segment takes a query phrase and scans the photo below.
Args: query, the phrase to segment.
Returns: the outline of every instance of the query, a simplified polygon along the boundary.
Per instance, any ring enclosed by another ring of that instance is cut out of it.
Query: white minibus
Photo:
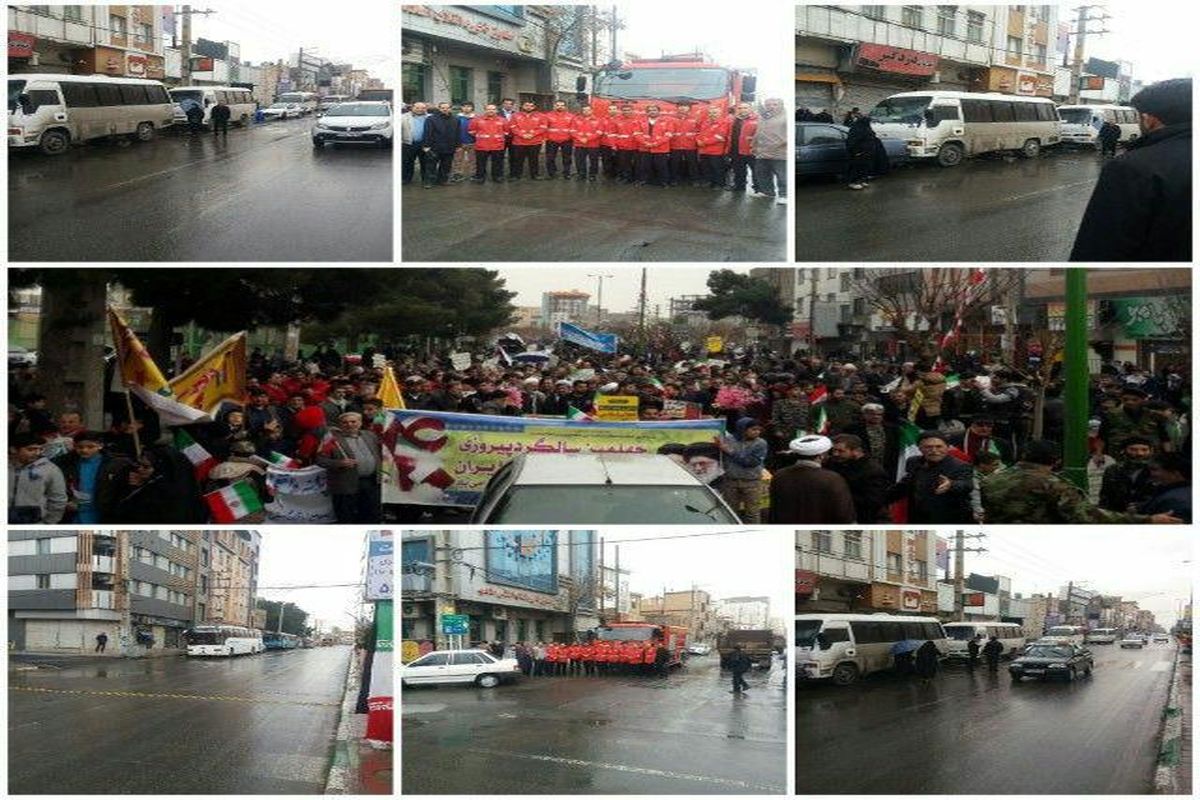
[[[1113,644],[1117,642],[1120,632],[1117,628],[1095,628],[1087,632],[1084,637],[1084,644]]]
[[[169,127],[173,120],[173,104],[165,86],[159,81],[98,75],[82,76],[62,74],[10,74],[8,81],[8,146],[21,148],[36,147],[45,155],[64,154],[71,144],[116,135],[127,135],[139,141],[149,141],[157,131]]]
[[[1140,137],[1140,114],[1132,107],[1102,104],[1080,105],[1063,105],[1058,107],[1058,112],[1062,122],[1062,140],[1064,144],[1084,145],[1094,147],[1098,145],[1098,132],[1105,121],[1114,122],[1121,130],[1119,143],[1128,143]]]
[[[1074,644],[1079,646],[1083,646],[1085,638],[1086,630],[1083,626],[1071,625],[1061,625],[1051,627],[1045,631],[1043,638],[1050,638],[1069,641]]]
[[[828,679],[838,685],[849,685],[864,675],[891,668],[894,664],[893,646],[900,642],[911,641],[916,646],[931,640],[944,658],[948,650],[947,636],[941,623],[934,617],[883,614],[810,613],[795,615],[794,655],[799,679]]]
[[[915,159],[933,159],[942,166],[957,166],[965,157],[998,151],[1016,151],[1028,158],[1036,157],[1042,149],[1059,143],[1061,122],[1052,101],[1048,98],[986,93],[947,91],[918,91],[895,94],[881,101],[869,114],[874,132],[881,139],[897,139],[905,142],[909,156]]]
[[[319,103],[318,95],[312,92],[288,92],[277,95],[275,102],[294,103],[298,105],[303,109],[303,113],[313,113],[318,109]]]
[[[256,106],[250,89],[239,87],[201,86],[185,86],[170,89],[170,95],[175,104],[174,113],[174,122],[181,125],[187,123],[186,109],[189,104],[196,103],[203,111],[203,125],[207,127],[211,125],[211,111],[218,101],[224,102],[230,109],[230,123],[247,126],[255,114]]]
[[[1005,648],[1003,655],[1012,657],[1019,654],[1024,650],[1026,638],[1020,624],[987,621],[943,622],[943,627],[948,637],[948,658],[968,658],[968,644],[975,637],[979,635],[981,648],[992,636],[996,636]]]

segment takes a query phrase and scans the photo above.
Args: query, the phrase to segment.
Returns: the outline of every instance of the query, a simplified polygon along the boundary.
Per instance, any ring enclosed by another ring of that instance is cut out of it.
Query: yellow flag
[[[385,409],[406,409],[405,403],[392,367],[387,365],[384,370],[384,375],[378,391],[379,397],[383,402]]]
[[[108,313],[114,346],[117,356],[117,365],[123,384],[129,388],[138,387],[153,393],[170,397],[171,392],[167,382],[145,347],[132,329],[111,307]]]
[[[923,386],[918,384],[913,394],[909,407],[908,414],[908,418],[910,422],[915,422],[924,401],[924,393]]]
[[[246,371],[247,361],[245,332],[241,332],[228,338],[184,372],[169,383],[170,387],[181,404],[207,412],[211,412],[218,407],[222,400],[244,401],[246,394]]]

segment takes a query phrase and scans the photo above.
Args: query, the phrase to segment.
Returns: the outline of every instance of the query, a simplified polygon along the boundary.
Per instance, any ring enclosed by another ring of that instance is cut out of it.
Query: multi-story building
[[[938,610],[937,555],[939,537],[931,531],[891,530],[879,531],[816,530],[796,532],[796,591],[797,611],[833,611],[850,612],[885,611],[896,613],[936,614]]]
[[[198,532],[148,531],[41,531],[9,531],[9,640],[11,649],[41,652],[91,652],[98,634],[107,634],[110,654],[125,655],[150,649],[173,649],[183,647],[182,632],[196,622],[195,590],[198,574]]]
[[[402,5],[402,96],[404,102],[473,102],[477,109],[506,97],[522,102],[531,101],[546,109],[555,99],[575,103],[576,79],[589,73],[592,66],[611,61],[606,16],[594,6],[482,5],[438,6]]]
[[[568,641],[598,624],[598,540],[592,531],[442,531],[404,532],[401,542],[401,632],[406,652],[445,647],[452,643],[539,641]],[[463,615],[469,620],[465,634],[445,633],[445,615]]]
[[[201,588],[206,589],[207,601],[198,618],[208,623],[225,622],[238,625],[251,625],[253,621],[254,601],[257,592],[260,534],[256,531],[202,531],[200,559],[202,563]]]
[[[740,629],[753,630],[770,628],[770,601],[768,596],[741,596],[719,599],[717,612],[720,616],[729,619],[731,629]]]
[[[879,5],[845,6],[803,5],[797,7],[795,52],[797,108],[829,111],[838,119],[851,108],[871,109],[881,100],[894,93],[919,90],[987,91],[1051,97],[1054,90],[1053,48],[1058,31],[1057,6],[915,5]]]
[[[558,290],[543,293],[542,297],[540,322],[543,327],[552,329],[560,322],[585,323],[590,321],[588,313],[590,294],[580,290]]]
[[[618,570],[615,566],[605,565],[600,568],[602,596],[597,600],[598,606],[598,612],[603,621],[614,621],[627,620],[635,609],[631,603],[629,584],[631,571],[624,569]]]
[[[714,641],[719,632],[719,622],[717,610],[708,593],[700,589],[693,588],[683,591],[666,591],[660,595],[641,598],[637,609],[643,620],[657,624],[681,626],[688,630],[688,639],[690,643],[710,642]]]
[[[152,5],[9,5],[8,10],[9,51],[8,68],[10,73],[52,72],[84,75],[97,74],[162,80],[166,78],[165,51],[167,34],[174,26],[172,6]]]

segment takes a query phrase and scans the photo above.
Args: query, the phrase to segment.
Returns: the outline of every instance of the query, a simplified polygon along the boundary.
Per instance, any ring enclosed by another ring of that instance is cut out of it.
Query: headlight
[[[385,129],[391,125],[391,121],[387,121],[374,124],[369,129],[376,130]]]
[[[330,129],[323,123],[319,122],[315,125],[315,129],[325,131]]]

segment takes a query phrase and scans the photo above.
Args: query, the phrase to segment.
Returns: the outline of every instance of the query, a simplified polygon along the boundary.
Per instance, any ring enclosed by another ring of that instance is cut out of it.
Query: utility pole
[[[207,8],[203,11],[193,10],[190,5],[183,5],[180,13],[182,17],[181,68],[181,77],[183,85],[190,85],[192,72],[190,63],[192,42],[192,15],[210,15],[217,12]]]
[[[1071,73],[1072,84],[1069,99],[1070,104],[1079,104],[1080,87],[1083,69],[1086,36],[1090,34],[1099,35],[1109,32],[1107,30],[1089,31],[1087,26],[1090,21],[1099,21],[1103,22],[1110,18],[1108,14],[1102,14],[1094,17],[1089,14],[1094,9],[1103,9],[1101,5],[1082,5],[1073,9],[1076,14],[1076,22],[1074,56]]]
[[[617,6],[614,4],[611,9],[610,31],[611,35],[611,49],[610,60],[619,62],[617,46],[617,33],[618,23]]]
[[[599,616],[602,624],[605,619],[605,583],[606,585],[604,559],[605,555],[604,538],[600,536],[600,556],[599,560],[600,592]]]
[[[985,548],[969,548],[965,547],[967,538],[978,539],[983,538],[984,534],[967,534],[961,529],[956,532],[954,552],[955,556],[954,589],[954,609],[955,621],[963,621],[965,614],[963,599],[965,576],[964,553],[969,552],[986,552]]]
[[[618,622],[621,618],[620,585],[621,572],[620,569],[620,545],[616,543],[615,548],[614,577],[614,616]]]
[[[809,341],[809,356],[816,355],[816,345],[817,339],[815,327],[816,327],[816,315],[815,308],[817,300],[817,290],[818,272],[817,268],[809,267],[810,290],[809,303],[809,333],[808,337]]]
[[[598,329],[601,324],[602,316],[603,283],[605,279],[615,277],[611,274],[588,274],[588,277],[595,277],[598,283],[597,296],[596,324]]]
[[[639,321],[638,325],[639,335],[639,344],[644,350],[646,340],[645,325],[646,319],[647,297],[647,268],[643,267],[641,274],[641,279],[639,301]]]
[[[1064,454],[1063,477],[1082,489],[1087,490],[1087,476],[1086,472],[1089,368],[1088,364],[1087,269],[1080,267],[1070,267],[1065,270],[1065,287],[1064,412]]]

